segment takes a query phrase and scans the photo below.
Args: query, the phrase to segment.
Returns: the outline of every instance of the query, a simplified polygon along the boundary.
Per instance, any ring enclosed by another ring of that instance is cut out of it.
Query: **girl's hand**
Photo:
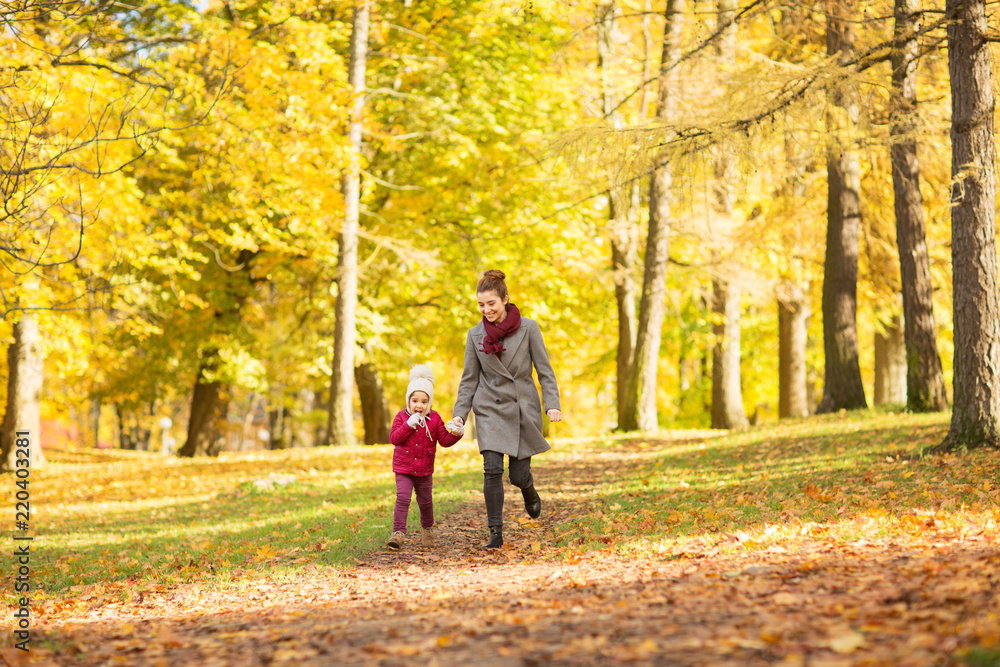
[[[407,425],[416,430],[422,419],[422,415],[416,412],[411,415],[407,421]]]
[[[552,422],[557,422],[561,421],[562,417],[561,410],[557,409],[551,409],[547,410],[548,419]]]

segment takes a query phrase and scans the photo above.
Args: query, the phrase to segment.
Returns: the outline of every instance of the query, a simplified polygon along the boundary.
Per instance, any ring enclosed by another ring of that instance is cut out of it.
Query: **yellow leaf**
[[[786,605],[798,604],[799,600],[797,596],[791,593],[785,592],[779,592],[772,596],[772,600],[775,604]]]
[[[268,545],[264,545],[264,546],[257,550],[252,558],[254,562],[260,562],[267,559],[274,557],[275,553]]]
[[[835,631],[829,641],[829,647],[836,652],[845,654],[851,653],[865,645],[865,639],[861,634],[847,627],[843,627]]]

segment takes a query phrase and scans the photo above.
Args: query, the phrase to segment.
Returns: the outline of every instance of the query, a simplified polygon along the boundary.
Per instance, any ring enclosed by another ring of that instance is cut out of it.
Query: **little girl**
[[[431,409],[433,394],[434,378],[431,368],[425,365],[417,365],[410,371],[410,380],[406,393],[406,409],[400,411],[394,419],[390,434],[390,440],[395,446],[392,467],[396,480],[397,494],[394,512],[393,531],[387,546],[397,549],[402,546],[407,530],[407,518],[412,492],[416,492],[422,531],[422,544],[428,548],[434,545],[432,529],[434,524],[432,490],[432,480],[437,443],[448,448],[462,439],[465,429],[459,428],[453,432],[449,432],[439,414]]]

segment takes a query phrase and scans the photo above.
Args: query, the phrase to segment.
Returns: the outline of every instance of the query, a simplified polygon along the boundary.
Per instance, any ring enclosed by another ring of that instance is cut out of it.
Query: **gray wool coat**
[[[462,375],[453,414],[466,420],[470,409],[475,412],[479,451],[494,451],[521,459],[547,451],[551,448],[542,435],[543,415],[538,393],[532,375],[532,365],[536,369],[546,409],[560,409],[558,385],[538,326],[535,321],[522,317],[519,329],[503,340],[504,350],[500,358],[482,353],[482,342],[487,333],[482,321],[469,331]]]

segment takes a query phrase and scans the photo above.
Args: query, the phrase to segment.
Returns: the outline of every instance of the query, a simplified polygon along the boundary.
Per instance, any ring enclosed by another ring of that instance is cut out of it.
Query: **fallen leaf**
[[[864,636],[848,627],[837,628],[832,634],[827,645],[837,653],[846,654],[851,653],[865,645],[865,641]]]

